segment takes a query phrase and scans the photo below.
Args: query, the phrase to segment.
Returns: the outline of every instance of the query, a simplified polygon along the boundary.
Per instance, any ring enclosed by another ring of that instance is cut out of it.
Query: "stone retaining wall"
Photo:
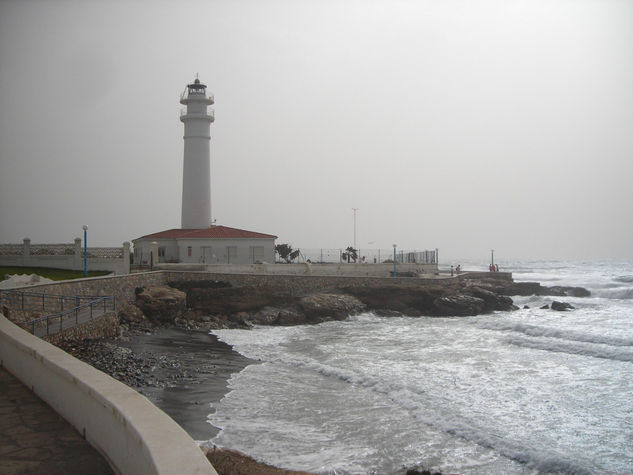
[[[135,288],[164,285],[170,282],[183,281],[220,281],[227,282],[234,286],[251,286],[258,287],[267,286],[282,287],[296,295],[320,290],[350,286],[373,287],[392,285],[408,288],[421,287],[431,285],[454,286],[458,285],[458,278],[405,278],[330,276],[249,274],[234,274],[188,271],[156,271],[120,276],[108,276],[79,279],[29,286],[27,290],[32,292],[71,295],[114,296],[117,307],[135,301]]]
[[[89,321],[64,330],[61,332],[43,337],[44,340],[54,345],[58,345],[61,341],[80,341],[86,339],[93,339],[113,337],[117,335],[117,330],[119,322],[116,312],[112,312],[94,318]]]
[[[27,290],[31,292],[56,294],[65,295],[96,296],[114,296],[117,307],[135,301],[135,288],[160,285],[164,285],[165,281],[165,277],[162,272],[158,271],[117,276],[107,276],[61,281],[50,283],[30,286],[19,290]]]
[[[285,289],[293,295],[300,295],[312,292],[353,286],[358,287],[373,287],[396,286],[404,288],[417,288],[427,286],[445,286],[450,287],[458,285],[458,280],[454,278],[431,279],[415,278],[352,277],[340,276],[277,275],[232,274],[200,272],[177,272],[165,271],[165,282],[188,281],[205,281],[209,280],[227,282],[234,286],[271,287],[279,287]]]

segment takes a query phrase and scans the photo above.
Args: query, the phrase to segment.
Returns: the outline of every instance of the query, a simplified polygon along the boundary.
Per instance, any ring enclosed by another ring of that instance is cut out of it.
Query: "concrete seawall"
[[[48,343],[24,331],[0,315],[0,364],[14,375],[72,425],[106,458],[117,473],[128,474],[217,474],[195,442],[181,427],[139,393]]]

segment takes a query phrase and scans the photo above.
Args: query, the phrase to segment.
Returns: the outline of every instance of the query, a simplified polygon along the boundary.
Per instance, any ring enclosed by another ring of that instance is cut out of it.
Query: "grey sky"
[[[498,257],[537,258],[633,257],[633,2],[626,0],[261,1],[228,0],[191,2],[0,1],[0,242],[19,242],[27,235],[34,242],[68,242],[81,235],[81,224],[88,223],[90,245],[117,245],[126,240],[180,225],[183,126],[179,119],[179,94],[197,73],[216,99],[211,148],[212,215],[219,224],[273,234],[299,248],[339,248],[353,244],[353,208],[357,207],[357,246],[423,250],[438,247],[443,256],[486,257],[492,247]]]

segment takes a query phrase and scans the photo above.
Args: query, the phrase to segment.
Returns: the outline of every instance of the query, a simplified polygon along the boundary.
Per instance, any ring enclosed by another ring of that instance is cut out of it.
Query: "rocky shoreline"
[[[431,285],[414,288],[388,285],[372,288],[347,286],[299,295],[292,295],[284,289],[253,287],[233,287],[220,282],[176,282],[167,287],[137,288],[135,302],[120,308],[118,313],[120,322],[117,338],[59,343],[61,348],[143,394],[176,421],[196,440],[209,441],[220,431],[205,420],[213,407],[229,391],[227,383],[231,375],[254,362],[244,357],[209,333],[211,329],[228,328],[250,329],[253,325],[283,325],[312,324],[332,320],[342,320],[351,315],[369,311],[384,316],[465,316],[502,310],[507,311],[516,309],[510,295],[587,296],[588,292],[583,288],[563,287],[544,287],[537,283],[516,283],[509,281],[464,278],[454,287]],[[205,452],[214,465],[227,466],[218,473],[252,474],[303,473],[283,471],[256,462],[243,454],[215,448],[206,448]],[[555,301],[551,308],[563,311],[573,309],[568,303]]]
[[[135,303],[122,308],[119,313],[123,327],[130,325],[152,326],[170,324],[192,329],[249,328],[255,325],[290,325],[311,324],[344,319],[351,315],[370,312],[383,316],[432,316],[436,317],[471,316],[498,311],[516,310],[511,295],[535,295],[559,297],[587,297],[590,293],[582,287],[546,287],[534,282],[515,283],[510,279],[487,278],[480,275],[471,278],[467,274],[445,286],[429,280],[422,285],[405,286],[387,283],[371,286],[354,285],[343,282],[337,286],[305,293],[292,293],[286,288],[270,286],[231,286],[228,282],[214,281],[201,281],[171,282],[169,286],[137,288]],[[554,302],[554,310],[569,310],[574,308],[563,302]]]

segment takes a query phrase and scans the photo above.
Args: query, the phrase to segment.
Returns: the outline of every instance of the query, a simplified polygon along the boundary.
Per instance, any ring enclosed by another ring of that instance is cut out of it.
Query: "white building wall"
[[[159,259],[159,263],[179,262],[183,263],[208,264],[252,264],[258,262],[274,263],[274,239],[241,239],[143,239],[134,241],[134,263],[150,265],[150,250],[152,242],[157,242],[159,248],[165,248],[165,255]]]
[[[251,264],[257,261],[274,263],[274,239],[246,239],[178,239],[179,253],[181,257],[180,262],[187,263],[228,264]]]
[[[164,262],[168,263],[173,262],[179,262],[179,249],[175,239],[161,239],[147,240],[143,239],[134,241],[134,264],[141,265],[150,265],[151,242],[156,242],[160,250],[159,262]]]

